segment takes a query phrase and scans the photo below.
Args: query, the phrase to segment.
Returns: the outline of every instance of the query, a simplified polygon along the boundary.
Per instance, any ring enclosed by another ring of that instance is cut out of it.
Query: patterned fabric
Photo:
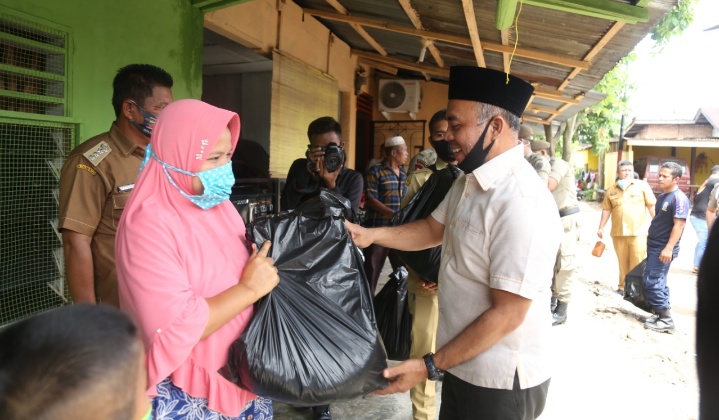
[[[157,385],[158,394],[152,401],[152,420],[159,420],[269,420],[273,419],[273,408],[271,400],[261,397],[248,402],[239,417],[230,417],[209,409],[207,405],[207,399],[193,397],[183,391],[172,383],[170,378],[167,378]]]
[[[398,168],[400,171],[399,178],[385,161],[371,167],[368,171],[365,184],[365,198],[374,198],[395,212],[400,210],[400,202],[407,190],[406,181],[406,173],[403,167]],[[391,215],[380,214],[369,208],[368,215],[367,226],[373,227],[390,225]]]

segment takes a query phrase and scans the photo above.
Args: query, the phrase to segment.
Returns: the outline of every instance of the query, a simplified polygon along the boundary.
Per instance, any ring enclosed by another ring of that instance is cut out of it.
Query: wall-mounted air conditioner
[[[379,91],[378,96],[379,106],[379,110],[384,113],[407,112],[413,114],[419,110],[421,98],[421,92],[420,81],[416,80],[399,80],[385,79],[379,81]]]

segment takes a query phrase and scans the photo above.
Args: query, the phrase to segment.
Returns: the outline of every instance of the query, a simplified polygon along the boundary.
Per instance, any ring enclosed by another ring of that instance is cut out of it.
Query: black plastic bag
[[[651,313],[652,309],[651,305],[646,301],[645,297],[643,281],[643,276],[646,265],[646,259],[645,259],[628,273],[625,275],[625,289],[624,300],[628,301],[638,308]]]
[[[389,359],[401,361],[409,358],[411,343],[411,334],[412,318],[409,311],[408,298],[408,273],[404,267],[398,267],[390,276],[389,280],[374,298],[374,305],[378,328],[386,349]]]
[[[434,173],[430,177],[420,188],[405,207],[395,214],[391,220],[392,225],[396,226],[425,218],[433,212],[445,197],[455,180],[461,172],[456,166],[450,164],[445,168]],[[438,277],[442,247],[440,246],[418,251],[395,251],[399,257],[423,279],[431,282],[438,283]]]
[[[258,395],[289,404],[312,406],[356,398],[387,385],[381,371],[387,367],[386,354],[378,334],[368,283],[362,268],[360,252],[351,240],[342,220],[351,214],[349,201],[324,189],[318,197],[308,200],[292,212],[256,220],[247,227],[247,238],[259,246],[267,240],[273,241],[270,253],[279,271],[280,281],[277,287],[257,303],[254,316],[247,329],[231,347],[228,364],[219,371],[227,379]]]

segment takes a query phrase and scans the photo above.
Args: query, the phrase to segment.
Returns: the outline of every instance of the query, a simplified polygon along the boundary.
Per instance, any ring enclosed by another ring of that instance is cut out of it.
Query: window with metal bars
[[[67,57],[68,33],[30,20],[26,17],[13,15],[0,7],[0,326],[25,316],[67,303],[69,298],[65,278],[64,260],[61,237],[57,227],[60,169],[76,135],[76,126],[72,123],[57,122],[59,117],[67,117]]]
[[[59,30],[42,26],[26,20],[14,17],[0,10],[0,109],[27,113],[66,116],[66,82],[67,34]]]

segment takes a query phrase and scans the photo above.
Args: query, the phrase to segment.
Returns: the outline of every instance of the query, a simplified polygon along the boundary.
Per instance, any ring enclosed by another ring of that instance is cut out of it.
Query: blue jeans
[[[656,248],[647,246],[647,262],[643,277],[643,281],[645,297],[647,301],[655,311],[660,311],[669,309],[669,289],[666,284],[667,276],[671,262],[664,263],[659,260],[659,256],[663,248]],[[673,254],[673,259],[676,258],[678,253],[675,251]]]
[[[697,237],[697,241],[694,254],[694,266],[699,267],[706,248],[706,246],[708,235],[708,229],[706,219],[701,218],[691,215],[690,220],[692,226],[696,233]]]

